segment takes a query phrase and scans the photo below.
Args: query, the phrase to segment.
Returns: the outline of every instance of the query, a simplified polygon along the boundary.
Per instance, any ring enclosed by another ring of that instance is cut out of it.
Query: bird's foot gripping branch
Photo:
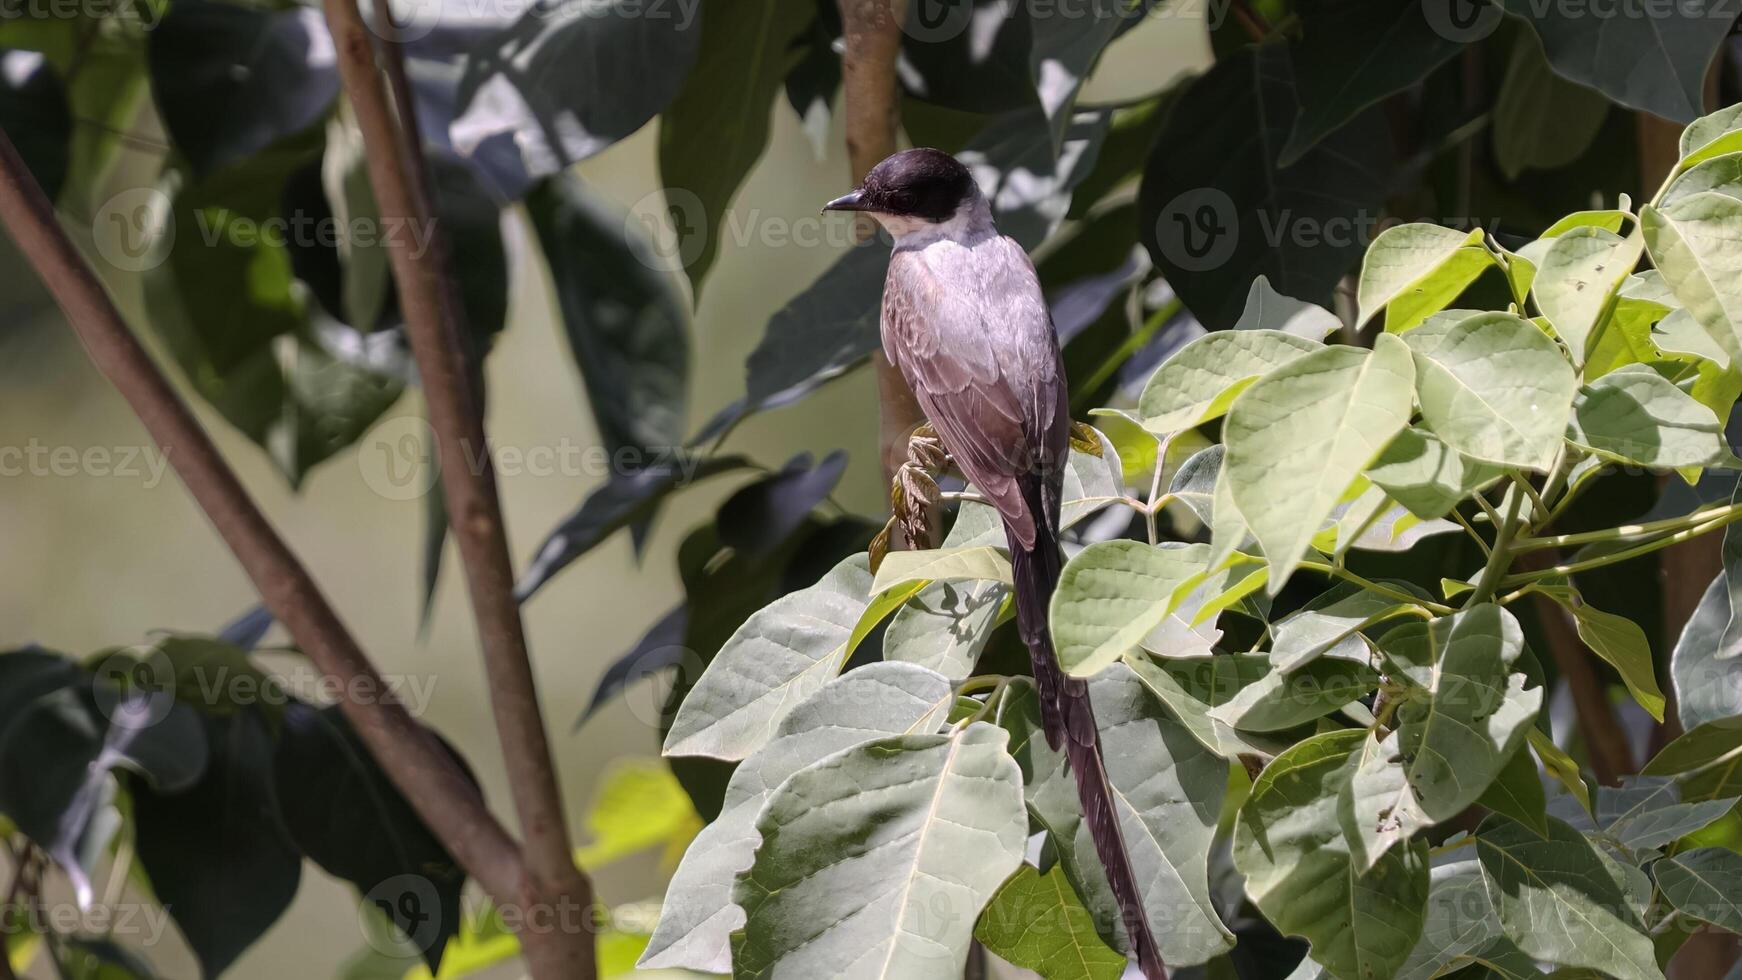
[[[1171,967],[1205,964],[1240,946],[1279,963],[1308,949],[1300,977],[1427,977],[1475,963],[1536,976],[1539,963],[1630,980],[1651,979],[1693,930],[1742,928],[1731,884],[1742,880],[1732,805],[1742,793],[1742,666],[1729,599],[1742,579],[1737,546],[1678,645],[1672,674],[1687,732],[1619,786],[1598,786],[1580,773],[1580,739],[1551,725],[1545,705],[1556,665],[1538,656],[1550,616],[1567,621],[1645,716],[1667,711],[1643,627],[1601,606],[1624,601],[1610,570],[1742,519],[1742,502],[1721,489],[1736,465],[1722,428],[1742,385],[1742,280],[1728,244],[1742,234],[1742,133],[1717,117],[1691,126],[1680,165],[1650,204],[1575,214],[1513,250],[1484,233],[1405,224],[1376,238],[1359,273],[1357,326],[1377,326],[1364,347],[1323,342],[1336,318],[1302,304],[1254,303],[1238,328],[1191,341],[1162,364],[1098,453],[1071,452],[1060,521],[1073,543],[1049,615],[1060,668],[1088,684],[1123,837],[1161,953]],[[1013,629],[1012,570],[997,517],[973,492],[945,495],[958,507],[942,548],[888,553],[874,574],[858,555],[749,619],[682,703],[665,751],[738,761],[723,811],[684,856],[644,963],[758,975],[861,975],[959,978],[973,942],[1048,977],[1119,977],[1131,945],[1065,763],[1041,734],[1040,700]],[[1696,487],[1618,522],[1606,488],[1644,473]],[[881,658],[861,648],[881,630]]]

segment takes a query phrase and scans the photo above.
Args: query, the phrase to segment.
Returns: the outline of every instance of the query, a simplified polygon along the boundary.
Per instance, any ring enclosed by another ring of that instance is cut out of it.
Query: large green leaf
[[[1415,358],[1417,391],[1425,424],[1450,447],[1467,456],[1499,465],[1547,470],[1562,440],[1578,385],[1571,366],[1555,343],[1533,324],[1509,313],[1486,313],[1455,321],[1439,319],[1405,335]]]
[[[1406,961],[1398,970],[1395,980],[1429,980],[1445,971],[1447,967],[1482,950],[1500,936],[1499,922],[1477,860],[1471,859],[1434,866],[1431,871],[1426,915],[1421,935]]]
[[[1242,754],[1265,754],[1269,747],[1258,747],[1249,733],[1238,732],[1226,723],[1212,716],[1211,709],[1231,698],[1240,687],[1264,675],[1269,666],[1263,656],[1234,654],[1159,662],[1142,653],[1132,653],[1123,659],[1154,698],[1204,746],[1222,758],[1233,759]]]
[[[1404,962],[1421,933],[1429,890],[1429,873],[1425,842],[1390,851],[1375,866],[1363,873],[1340,828],[1337,803],[1352,771],[1351,755],[1365,734],[1358,731],[1339,731],[1315,736],[1295,745],[1272,761],[1258,777],[1234,825],[1233,852],[1235,865],[1246,878],[1246,892],[1273,925],[1286,934],[1303,936],[1312,944],[1308,954],[1337,978],[1391,977]]]
[[[1135,418],[1150,432],[1163,436],[1221,417],[1240,393],[1265,374],[1322,346],[1317,342],[1279,331],[1254,329],[1209,333],[1181,347],[1155,370],[1139,397]]]
[[[1027,20],[1030,36],[1029,64],[1036,95],[1047,117],[1056,144],[1061,144],[1082,87],[1104,50],[1117,34],[1132,26],[1149,11],[1149,4],[1133,4],[1117,0],[1091,0],[1073,11],[1074,16],[1051,16],[1030,12]]]
[[[1366,476],[1390,498],[1402,505],[1418,518],[1429,520],[1444,517],[1475,490],[1498,479],[1504,472],[1499,468],[1470,458],[1450,448],[1429,429],[1413,425],[1399,433],[1367,471]]]
[[[1171,543],[1158,547],[1126,539],[1094,543],[1067,563],[1051,601],[1050,614],[1054,643],[1060,664],[1071,675],[1089,677],[1117,661],[1128,650],[1135,649],[1175,606],[1175,591],[1205,569],[1209,546]]]
[[[664,273],[649,241],[570,172],[541,184],[526,200],[557,295],[570,351],[581,374],[592,413],[605,449],[614,455],[628,446],[646,452],[660,452],[682,443],[690,359],[687,303],[673,280]]]
[[[1643,250],[1643,237],[1635,233],[1623,238],[1603,228],[1587,226],[1568,230],[1554,238],[1541,259],[1530,291],[1537,305],[1578,365],[1584,363],[1590,338],[1613,304],[1614,293],[1632,272]]]
[[[1117,980],[1124,975],[1129,960],[1109,947],[1097,933],[1092,918],[1069,883],[1062,867],[1056,866],[1044,874],[1026,864],[1001,887],[976,924],[975,936],[989,951],[1019,967],[1033,970],[1045,980]]]
[[[1140,239],[1165,278],[1196,317],[1211,330],[1230,328],[1241,318],[1251,283],[1261,274],[1280,292],[1328,308],[1334,287],[1362,250],[1361,222],[1377,212],[1391,183],[1392,153],[1374,151],[1386,145],[1383,120],[1376,109],[1365,110],[1286,167],[1276,158],[1301,112],[1287,44],[1242,47],[1190,83],[1172,105],[1146,163],[1138,201]]]
[[[753,615],[729,638],[684,700],[665,742],[664,751],[671,756],[699,755],[729,760],[743,759],[767,742],[784,716],[796,705],[836,676],[862,635],[861,624],[870,609],[871,577],[865,555],[856,553],[839,563],[817,584],[782,597]]]
[[[703,28],[696,23],[699,6],[665,9],[659,17],[634,0],[561,0],[526,10],[515,23],[486,36],[470,49],[455,97],[461,112],[450,128],[455,145],[465,154],[491,138],[510,137],[533,177],[547,175],[601,151],[641,128],[676,97],[698,55]]]
[[[1709,923],[1731,932],[1742,932],[1742,854],[1724,847],[1704,847],[1667,857],[1652,865],[1652,873],[1665,898],[1681,913]]]
[[[1312,535],[1336,507],[1346,489],[1409,421],[1414,371],[1407,347],[1393,336],[1382,335],[1371,352],[1351,347],[1327,347],[1275,369],[1246,390],[1233,405],[1223,431],[1227,450],[1223,470],[1232,497],[1263,549],[1270,566],[1268,589],[1273,596],[1280,590],[1307,549]]]
[[[1394,94],[1411,88],[1464,47],[1459,39],[1437,30],[1424,5],[1417,3],[1366,4],[1344,0],[1306,0],[1298,6],[1302,38],[1290,51],[1301,108],[1279,162],[1291,165],[1327,135],[1349,122],[1361,111]]]
[[[761,838],[754,824],[765,803],[789,776],[838,751],[879,738],[909,734],[928,736],[954,701],[954,689],[942,675],[910,664],[871,664],[830,681],[781,720],[774,738],[744,761],[733,773],[720,815],[694,838],[672,877],[658,923],[637,965],[645,969],[690,969],[721,974],[731,971],[730,936],[744,921],[742,910],[732,902],[734,877],[750,867]]]
[[[983,580],[970,582],[932,582],[908,599],[895,613],[884,635],[884,659],[919,664],[956,680],[968,677],[1001,618],[1001,613],[1011,591],[1007,584]]]
[[[1674,779],[1663,776],[1625,776],[1620,787],[1602,787],[1598,791],[1594,816],[1596,824],[1605,836],[1630,851],[1646,853],[1669,844],[1712,823],[1726,814],[1736,804],[1736,797],[1682,801],[1679,786]]]
[[[1504,935],[1530,956],[1565,966],[1589,968],[1620,980],[1661,980],[1651,943],[1621,886],[1607,869],[1598,851],[1585,837],[1566,824],[1550,817],[1546,837],[1506,817],[1490,816],[1477,830],[1477,850],[1490,896],[1497,907]]]
[[[1243,678],[1244,682],[1233,695],[1210,711],[1210,717],[1236,728],[1257,732],[1279,731],[1319,718],[1369,694],[1378,684],[1378,674],[1364,662],[1320,657],[1288,673],[1273,665],[1257,678]]]
[[[778,975],[883,977],[892,980],[955,980],[962,975],[977,915],[1022,860],[1026,829],[1020,769],[1006,751],[1007,734],[996,726],[978,722],[950,735],[905,735],[867,743],[829,757],[791,776],[768,800],[755,824],[762,841],[753,865],[738,878],[733,898],[745,911],[745,926],[733,938],[733,972],[739,980]]]
[[[1733,365],[1742,357],[1741,327],[1742,321],[1742,250],[1734,246],[1742,230],[1742,200],[1711,192],[1691,195],[1661,209],[1644,205],[1640,215],[1642,230],[1652,262],[1673,294]]]
[[[1243,313],[1233,329],[1242,330],[1276,330],[1317,342],[1342,327],[1342,322],[1334,313],[1320,306],[1281,294],[1272,287],[1267,277],[1261,274],[1252,283]]]
[[[1208,857],[1227,781],[1228,763],[1214,755],[1160,705],[1131,670],[1123,664],[1108,668],[1089,684],[1119,822],[1119,832],[1130,858],[1150,926],[1165,961],[1172,966],[1199,964],[1225,951],[1234,941],[1214,910],[1208,883]],[[1123,920],[1096,851],[1091,829],[1084,821],[1074,776],[1067,771],[1064,753],[1054,753],[1039,737],[1029,739],[1019,752],[1030,774],[1028,806],[1058,848],[1060,859],[1100,931],[1120,948],[1127,948]],[[1019,710],[1038,712],[1034,702],[1025,702]],[[1038,727],[1037,714],[1026,722]]]
[[[956,581],[960,582],[989,581],[1009,584],[1012,576],[1009,560],[1001,549],[988,545],[962,547],[947,546],[942,548],[891,552],[885,556],[877,571],[872,587],[873,594],[880,594],[902,586],[935,581]]]
[[[1554,599],[1571,614],[1579,637],[1596,653],[1615,668],[1635,700],[1655,719],[1662,720],[1665,699],[1657,683],[1650,644],[1641,627],[1624,617],[1599,610],[1587,604],[1574,588],[1559,582],[1551,582],[1537,586],[1538,590]]]
[[[1584,386],[1576,397],[1567,439],[1577,445],[1614,461],[1661,469],[1722,464],[1731,457],[1719,418],[1705,406],[1650,367],[1642,364],[1619,368]]]
[[[1691,730],[1710,721],[1742,714],[1742,658],[1720,660],[1718,656],[1723,633],[1730,621],[1730,600],[1724,577],[1721,573],[1710,584],[1680,633],[1672,654],[1670,670],[1675,693],[1678,717],[1684,729]]]
[[[1318,596],[1301,609],[1276,622],[1273,627],[1270,657],[1280,671],[1291,671],[1321,656],[1363,663],[1368,661],[1367,645],[1357,634],[1366,627],[1420,608],[1352,586],[1341,586]]]
[[[1523,649],[1523,634],[1511,615],[1494,604],[1484,604],[1429,623],[1409,623],[1390,631],[1382,641],[1387,658],[1402,668],[1396,675],[1418,685],[1396,710],[1397,728],[1381,742],[1369,735],[1345,798],[1347,828],[1367,867],[1396,843],[1412,836],[1416,831],[1454,817],[1476,801],[1521,746],[1542,703],[1542,688],[1524,689],[1524,675],[1507,673]]]
[[[1618,103],[1677,121],[1690,121],[1702,113],[1704,83],[1710,63],[1735,18],[1735,12],[1718,0],[1695,0],[1672,7],[1634,6],[1600,15],[1588,8],[1535,3],[1530,0],[1504,0],[1506,11],[1532,24],[1555,71],[1570,80],[1597,89]]]
[[[1484,232],[1479,229],[1466,233],[1432,224],[1412,223],[1386,229],[1373,240],[1364,257],[1357,290],[1357,324],[1364,324],[1382,308],[1386,309],[1385,330],[1395,333],[1409,330],[1456,299],[1494,260],[1484,244]]]
[[[737,190],[766,147],[772,105],[788,67],[784,53],[806,26],[806,14],[813,8],[803,0],[715,0],[702,8],[700,50],[683,88],[660,115],[658,163],[668,205],[683,218],[675,224],[677,253],[698,297],[728,223],[728,209]]]
[[[1600,94],[1555,75],[1536,38],[1527,34],[1516,39],[1494,106],[1492,135],[1495,158],[1508,180],[1515,180],[1527,169],[1553,170],[1575,162],[1590,147],[1607,116],[1610,102]]]

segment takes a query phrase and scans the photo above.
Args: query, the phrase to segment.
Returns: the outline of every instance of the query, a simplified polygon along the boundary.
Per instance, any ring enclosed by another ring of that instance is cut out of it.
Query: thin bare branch
[[[306,570],[264,517],[203,429],[128,328],[94,274],[59,225],[52,207],[7,136],[0,132],[0,220],[54,297],[96,366],[122,394],[254,584],[268,608],[322,672],[340,683],[338,689],[380,692],[377,702],[340,701],[340,707],[382,768],[456,860],[498,901],[515,901],[522,879],[518,847],[487,809],[479,793],[444,747],[393,698],[389,686],[363,653]]]
[[[482,647],[495,720],[524,843],[524,901],[553,914],[556,928],[526,929],[520,937],[534,976],[544,980],[595,976],[593,937],[588,925],[592,899],[590,884],[576,867],[519,611],[513,596],[514,575],[498,493],[465,349],[461,309],[450,298],[445,244],[422,251],[393,246],[387,251],[435,437],[450,528],[459,546]],[[428,199],[414,189],[424,165],[420,148],[407,139],[390,103],[377,67],[374,39],[354,0],[325,0],[322,7],[337,50],[341,80],[362,133],[371,183],[384,223],[431,229],[433,242],[446,237],[428,209]]]

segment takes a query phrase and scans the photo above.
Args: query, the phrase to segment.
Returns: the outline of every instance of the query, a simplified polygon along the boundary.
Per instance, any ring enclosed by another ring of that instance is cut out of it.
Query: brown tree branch
[[[568,980],[596,975],[591,924],[591,884],[576,868],[518,606],[512,595],[514,574],[481,415],[473,393],[458,304],[446,302],[448,271],[442,263],[444,245],[420,252],[404,247],[389,247],[389,257],[436,444],[450,528],[460,548],[483,653],[492,706],[524,842],[523,903],[537,908],[543,928],[526,928],[520,935],[531,973],[540,980]],[[421,147],[410,145],[390,105],[376,63],[374,41],[355,0],[324,0],[323,9],[337,52],[341,79],[362,134],[372,187],[384,224],[428,228],[434,242],[443,239],[442,231],[413,188],[423,165]]]
[[[839,0],[843,29],[842,82],[846,144],[853,181],[857,184],[876,163],[896,151],[900,117],[896,62],[900,50],[905,0]],[[901,374],[878,349],[873,355],[880,406],[880,458],[886,481],[892,480],[906,457],[906,444],[910,435],[924,420],[924,415]],[[869,220],[861,221],[861,230],[869,232]]]
[[[339,706],[391,780],[456,860],[498,901],[512,901],[519,893],[521,877],[518,846],[487,810],[478,791],[433,734],[412,719],[356,643],[309,574],[264,517],[201,426],[130,331],[95,276],[61,228],[50,204],[6,135],[0,131],[0,219],[64,313],[95,365],[125,398],[256,587],[266,606],[323,673],[339,682],[341,689],[379,692],[380,700],[372,705],[344,699]]]

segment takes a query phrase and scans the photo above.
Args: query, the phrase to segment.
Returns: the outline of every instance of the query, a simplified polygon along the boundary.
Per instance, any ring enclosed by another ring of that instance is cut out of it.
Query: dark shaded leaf
[[[494,137],[512,136],[529,174],[542,177],[598,152],[639,129],[672,102],[697,58],[701,29],[694,19],[700,4],[666,4],[656,8],[636,0],[558,0],[533,4],[516,23],[489,36],[468,53],[456,100],[461,112],[449,128],[454,147],[466,156]]]
[[[1302,40],[1291,49],[1291,60],[1301,108],[1278,162],[1280,166],[1292,165],[1328,135],[1386,97],[1411,88],[1464,47],[1462,41],[1436,30],[1427,13],[1431,4],[1413,0],[1385,0],[1379,4],[1361,0],[1307,0],[1299,5]]]
[[[1493,138],[1495,155],[1502,171],[1511,180],[1527,169],[1553,169],[1572,163],[1592,144],[1608,112],[1610,103],[1600,94],[1555,75],[1535,37],[1525,32],[1516,40],[1494,109]]]
[[[612,663],[601,677],[587,706],[573,723],[573,730],[579,730],[600,708],[627,688],[643,679],[676,667],[684,662],[688,649],[683,646],[688,620],[688,605],[680,603],[654,623],[629,651]]]
[[[207,742],[197,714],[181,704],[144,695],[125,698],[101,681],[107,695],[100,703],[93,686],[63,688],[33,700],[9,722],[0,741],[0,809],[55,860],[71,880],[79,907],[88,908],[94,898],[90,871],[120,823],[113,811],[114,787],[110,773],[120,768],[138,775],[162,792],[178,792],[198,780],[207,763]]]
[[[657,451],[678,445],[683,434],[689,363],[687,304],[648,243],[623,216],[610,208],[570,173],[541,183],[527,199],[561,307],[565,332],[605,448],[614,456],[620,448]]]
[[[271,612],[263,605],[257,605],[234,619],[222,629],[218,635],[219,640],[245,650],[251,650],[256,647],[275,621]]]
[[[945,109],[975,113],[1007,112],[1036,104],[1028,64],[1031,47],[1031,6],[1000,0],[927,0],[906,5],[897,75],[904,91],[914,98]]]
[[[89,677],[75,662],[64,655],[33,646],[0,653],[0,738],[4,737],[5,731],[23,712],[27,706],[38,698],[60,689],[89,683]]]
[[[273,746],[264,723],[252,711],[241,711],[227,717],[207,719],[211,749],[210,762],[200,782],[172,796],[137,784],[132,787],[138,856],[155,893],[176,922],[209,979],[223,973],[288,907],[300,880],[301,858],[281,825],[273,789]]]
[[[700,296],[703,279],[714,261],[733,196],[766,147],[771,104],[783,80],[785,63],[776,53],[785,51],[797,37],[811,0],[710,0],[703,10],[701,50],[683,88],[660,117],[659,169],[668,208],[676,223],[678,253],[696,296]]]
[[[808,517],[811,510],[825,499],[839,482],[847,463],[847,453],[837,449],[813,467],[809,453],[802,453],[790,460],[780,471],[737,490],[721,505],[717,513],[721,543],[753,557],[760,556],[788,538]]]
[[[50,201],[55,201],[68,174],[72,137],[72,123],[66,90],[59,75],[40,53],[31,51],[11,51],[0,49],[0,124]]]
[[[387,914],[423,955],[432,973],[438,969],[447,940],[460,930],[462,911],[460,901],[465,875],[374,760],[336,705],[317,708],[299,701],[286,705],[282,730],[272,763],[274,787],[285,829],[297,847],[329,873],[354,883],[367,900]]]
[[[832,49],[833,38],[838,34],[838,22],[832,30],[825,22],[823,7],[819,6],[819,12],[809,28],[794,42],[790,66],[785,78],[785,91],[789,104],[797,115],[819,161],[826,159],[833,105],[842,81],[841,58]]]
[[[317,11],[302,7],[272,11],[207,0],[177,0],[150,36],[149,59],[155,103],[171,136],[199,178],[255,154],[283,138],[304,131],[324,117],[338,93],[339,83],[329,35]]]
[[[546,537],[528,570],[516,585],[515,595],[522,603],[559,571],[623,527],[651,518],[664,498],[677,489],[722,473],[749,468],[752,464],[743,456],[701,458],[684,454],[673,454],[645,468],[624,474],[613,474],[604,485],[593,491],[577,510]]]
[[[1390,185],[1391,161],[1383,120],[1374,112],[1362,113],[1288,167],[1279,166],[1274,155],[1295,123],[1294,80],[1285,48],[1273,45],[1243,51],[1218,63],[1177,97],[1150,154],[1139,195],[1140,236],[1155,262],[1188,308],[1211,330],[1231,328],[1240,318],[1252,280],[1263,274],[1278,292],[1328,308],[1333,287],[1363,249],[1358,218],[1376,213]]]
[[[1062,145],[1081,89],[1106,47],[1119,34],[1141,21],[1155,4],[1155,0],[1090,0],[1067,11],[1062,8],[1034,8],[1029,18],[1032,37],[1029,60],[1032,80],[1041,106],[1048,119],[1056,147]]]
[[[1616,102],[1679,122],[1688,122],[1702,114],[1704,80],[1712,60],[1738,12],[1723,0],[1692,0],[1672,5],[1627,3],[1600,16],[1593,10],[1519,0],[1503,0],[1506,11],[1530,23],[1540,38],[1553,69],[1565,78],[1599,90]]]

